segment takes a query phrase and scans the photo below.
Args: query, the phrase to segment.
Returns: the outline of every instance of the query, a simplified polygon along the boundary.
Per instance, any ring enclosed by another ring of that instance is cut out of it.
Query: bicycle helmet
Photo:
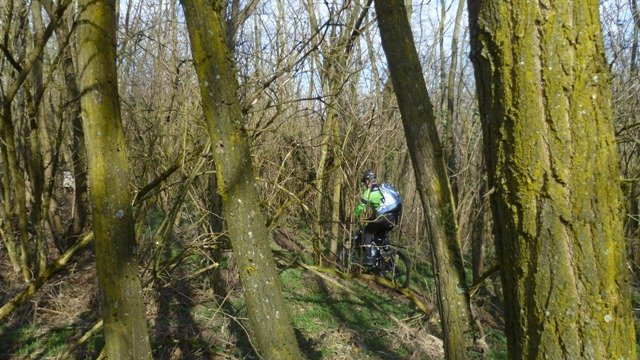
[[[362,179],[360,180],[364,183],[368,180],[375,180],[375,173],[371,170],[367,170],[363,175]]]

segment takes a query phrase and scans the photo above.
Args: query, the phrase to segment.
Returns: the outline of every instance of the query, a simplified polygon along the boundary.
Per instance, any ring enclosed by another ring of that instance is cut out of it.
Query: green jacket
[[[353,213],[355,217],[359,216],[366,208],[369,203],[375,212],[377,211],[382,201],[383,195],[379,189],[379,185],[375,184],[370,188],[368,188],[363,191],[360,201]]]

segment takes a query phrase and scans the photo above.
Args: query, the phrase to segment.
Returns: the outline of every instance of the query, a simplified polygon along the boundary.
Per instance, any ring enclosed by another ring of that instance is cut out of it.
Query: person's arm
[[[364,212],[368,203],[369,192],[369,188],[362,193],[359,204],[356,207],[353,212],[353,217],[357,217]]]
[[[366,208],[366,200],[365,200],[361,198],[359,203],[356,207],[353,213],[354,218],[355,217],[358,217]]]

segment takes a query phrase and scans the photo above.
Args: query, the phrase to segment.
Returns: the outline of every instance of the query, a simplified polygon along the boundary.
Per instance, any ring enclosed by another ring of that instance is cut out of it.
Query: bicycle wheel
[[[360,247],[356,248],[351,248],[343,247],[340,253],[339,258],[339,269],[344,272],[353,273],[361,270],[362,249]]]
[[[384,273],[385,278],[390,280],[400,287],[405,288],[408,286],[410,278],[410,269],[411,271],[410,261],[407,255],[398,250],[394,250],[390,262],[389,266]]]

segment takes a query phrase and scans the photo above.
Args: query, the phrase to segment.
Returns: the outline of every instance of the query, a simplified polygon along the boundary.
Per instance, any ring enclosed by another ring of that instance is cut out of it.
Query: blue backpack
[[[381,204],[377,211],[378,215],[384,214],[395,210],[402,204],[402,200],[398,190],[391,185],[387,183],[383,183],[379,185],[379,189],[382,194]]]

